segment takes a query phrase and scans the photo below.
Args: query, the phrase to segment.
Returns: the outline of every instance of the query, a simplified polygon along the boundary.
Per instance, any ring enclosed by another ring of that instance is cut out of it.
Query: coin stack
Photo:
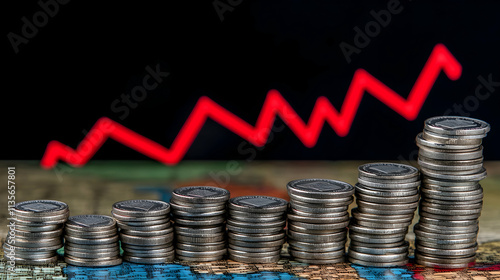
[[[333,264],[345,261],[345,245],[347,237],[347,226],[349,222],[348,205],[353,202],[354,187],[347,183],[335,180],[319,179],[303,179],[289,182],[287,186],[288,193],[291,199],[288,215],[288,234],[289,254],[297,261],[312,264]]]
[[[10,230],[3,247],[5,257],[13,261],[18,264],[33,265],[40,265],[44,264],[55,263],[58,259],[56,250],[63,246],[62,239],[63,226],[69,215],[69,210],[68,205],[62,202],[51,200],[35,200],[16,203],[11,211],[15,214],[12,221],[13,225],[9,225]]]
[[[209,261],[214,261],[222,259],[227,252],[225,235],[226,205],[230,195],[228,191],[221,188],[205,186],[193,186],[178,188],[173,191],[171,201],[172,212],[174,220],[176,244],[176,255],[179,260],[200,262]]]
[[[483,167],[482,146],[482,140],[490,129],[490,125],[483,121],[465,117],[443,116],[430,118],[425,121],[424,131],[417,136],[416,141],[419,148],[419,156],[418,160],[423,176],[423,183],[421,187],[420,221],[414,228],[416,236],[416,250],[415,254],[417,263],[428,266],[446,268],[465,268],[475,261],[475,255],[477,248],[478,219],[481,213],[482,206],[483,190],[478,181],[486,177],[486,171]]]
[[[144,264],[159,264],[167,262],[171,262],[174,260],[173,231],[170,220],[170,205],[166,202],[154,200],[128,200],[115,203],[112,208],[112,215],[117,221],[119,229],[121,245],[124,251],[123,260],[130,262]]]
[[[122,263],[119,253],[118,233],[115,220],[111,217],[102,215],[81,215],[69,217],[65,227],[65,262],[71,265],[89,267],[101,267],[118,265]]]
[[[358,207],[351,211],[353,217],[349,226],[349,236],[351,240],[348,255],[349,261],[355,264],[376,267],[387,267],[402,266],[408,263],[408,249],[409,245],[405,238],[417,207],[419,198],[418,187],[421,183],[418,169],[407,165],[392,163],[370,163],[358,167],[358,181],[355,194]]]
[[[227,223],[229,248],[228,249],[230,259],[236,261],[246,263],[273,263],[279,260],[282,247],[285,241],[284,227],[286,222],[285,213],[288,203],[287,201],[279,198],[264,196],[242,196],[230,199],[228,205],[229,211],[229,215]]]

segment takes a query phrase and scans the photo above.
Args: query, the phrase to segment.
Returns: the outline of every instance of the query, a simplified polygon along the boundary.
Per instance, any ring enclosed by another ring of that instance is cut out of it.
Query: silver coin
[[[61,224],[57,224],[40,226],[36,226],[24,225],[16,224],[15,228],[17,229],[15,230],[20,230],[34,233],[35,232],[41,232],[58,230],[63,228],[63,225]]]
[[[477,232],[479,228],[477,224],[470,226],[457,227],[455,226],[448,226],[440,225],[428,224],[419,222],[418,224],[420,229],[429,232],[442,233],[457,234],[473,232]]]
[[[173,232],[173,227],[168,227],[170,228],[160,230],[148,231],[125,230],[121,230],[120,233],[128,235],[137,236],[147,237],[154,236],[162,236],[170,234],[174,233]]]
[[[482,164],[479,168],[470,170],[434,170],[426,168],[425,167],[421,165],[421,169],[423,168],[425,172],[429,172],[429,170],[432,172],[439,172],[443,175],[456,176],[464,176],[476,174],[482,172],[483,169]],[[422,173],[425,175],[425,174],[423,171]]]
[[[73,216],[69,217],[67,222],[64,226],[78,230],[87,231],[99,231],[108,230],[116,228],[116,224],[115,220],[111,217],[103,215],[81,215],[77,216]]]
[[[288,229],[287,234],[290,239],[299,240],[303,242],[334,242],[341,241],[345,240],[345,239],[347,235],[347,230],[343,229],[340,231],[335,232],[326,234],[315,234],[304,232],[295,231],[290,229]]]
[[[61,236],[63,231],[62,228],[55,230],[51,231],[39,232],[34,232],[18,230],[16,226],[15,235],[18,236],[29,238],[53,238]]]
[[[408,259],[406,259],[401,261],[391,262],[372,262],[360,260],[354,258],[349,256],[348,259],[348,261],[354,264],[371,267],[396,267],[405,266],[407,263],[408,265]]]
[[[230,225],[238,227],[255,228],[272,228],[279,227],[283,228],[284,227],[286,222],[285,219],[281,220],[282,221],[265,222],[257,223],[253,221],[244,222],[236,220],[230,219],[227,220],[227,225]]]
[[[301,179],[292,181],[287,184],[287,189],[289,193],[304,197],[324,199],[327,198],[334,198],[349,197],[354,194],[354,187],[347,183],[341,181],[324,179]]]
[[[226,244],[223,240],[222,242],[217,242],[201,244],[192,244],[176,242],[176,248],[183,250],[192,251],[214,251],[221,250],[225,248],[226,248]]]
[[[214,233],[198,232],[195,231],[191,232],[176,232],[176,235],[181,235],[185,237],[202,238],[208,238],[218,236],[224,236],[225,234],[225,230],[224,232]]]
[[[221,188],[216,187],[204,186],[192,186],[188,187],[184,187],[178,188],[173,190],[172,194],[172,198],[175,200],[181,201],[189,203],[215,203],[219,202],[224,203],[228,200],[230,195],[229,191]]]
[[[123,222],[118,220],[117,223],[119,227],[120,227],[125,224],[129,226],[134,226],[138,227],[141,226],[143,227],[170,223],[170,219],[169,218],[165,218],[167,219],[154,220],[138,222],[130,222],[132,221]]]
[[[328,215],[332,216],[337,215],[342,215],[348,210],[348,206],[342,206],[330,208],[316,208],[318,207],[313,208],[305,206],[295,204],[292,200],[290,203],[290,207],[291,213],[293,213],[297,215],[307,216]]]
[[[419,166],[427,169],[443,171],[463,171],[476,172],[483,167],[483,158],[476,159],[472,160],[457,161],[453,160],[443,161],[428,159],[424,157],[419,157],[418,162]]]
[[[271,234],[255,234],[241,233],[231,232],[232,231],[228,232],[228,238],[231,239],[244,241],[249,242],[261,242],[263,243],[272,241],[281,240],[285,237],[285,233],[284,232],[280,232]]]
[[[14,263],[15,261],[16,265],[36,265],[34,266],[42,265],[53,264],[57,262],[58,258],[58,256],[54,256],[52,257],[46,258],[28,259],[18,258],[14,258]]]
[[[399,212],[404,212],[413,213],[412,209],[413,210],[415,210],[418,206],[418,201],[409,203],[401,204],[393,203],[395,204],[385,204],[375,203],[367,201],[357,198],[356,202],[360,211],[362,211],[366,208],[385,210],[395,210],[394,214],[399,214]]]
[[[177,234],[176,237],[177,242],[196,243],[208,243],[219,242],[225,240],[225,236],[223,235],[216,235],[209,237],[194,237]]]
[[[186,205],[171,203],[171,206],[173,210],[190,212],[192,213],[196,213],[211,212],[223,210],[226,208],[225,204],[220,204],[216,206],[206,207],[200,208],[202,207],[186,207]]]
[[[425,129],[432,131],[439,134],[450,135],[484,135],[490,131],[490,125],[484,121],[472,118],[459,116],[441,116],[439,117],[435,117],[425,120]]]
[[[419,194],[418,193],[414,195],[410,196],[402,197],[381,197],[368,195],[360,193],[356,193],[356,197],[364,201],[376,203],[387,204],[402,204],[409,203],[418,202],[419,198]]]
[[[36,247],[29,247],[15,246],[11,245],[6,242],[3,245],[4,252],[5,251],[25,252],[29,253],[27,252],[39,253],[44,252],[57,250],[63,246],[59,243],[55,245],[50,246]]]
[[[114,258],[119,257],[119,251],[113,252],[91,252],[73,251],[66,249],[65,250],[65,256],[72,257],[87,259],[109,258]]]
[[[205,257],[209,257],[216,256],[224,255],[227,253],[227,249],[225,248],[222,249],[214,251],[191,251],[179,249],[175,249],[176,256],[177,255],[178,255],[195,258],[201,257],[201,258]]]
[[[258,258],[262,257],[262,258],[266,257],[270,257],[278,255],[279,257],[281,250],[281,249],[275,251],[263,252],[251,252],[235,250],[230,248],[227,249],[227,250],[230,255],[235,255],[251,257]]]
[[[329,208],[333,208],[344,207],[350,205],[354,200],[352,196],[348,198],[341,198],[337,200],[330,199],[328,203],[323,202],[316,199],[317,200],[300,201],[302,200],[291,199],[290,203],[294,208],[298,209],[299,206],[310,208],[312,212],[313,211],[321,209]]]
[[[307,203],[325,204],[344,205],[348,205],[347,203],[352,200],[351,196],[347,197],[333,198],[314,198],[302,196],[293,193],[289,193],[290,199]]]
[[[57,216],[69,213],[68,205],[66,203],[54,200],[30,200],[32,201],[27,201],[16,203],[12,209],[12,210],[16,216],[33,217],[53,216]]]
[[[471,209],[444,209],[436,208],[425,206],[421,206],[421,211],[424,211],[428,213],[439,215],[452,215],[456,216],[461,215],[471,215],[480,214],[481,212],[481,208]]]
[[[277,212],[263,213],[265,212],[260,213],[250,212],[240,211],[233,209],[228,209],[229,215],[229,216],[234,217],[236,216],[241,218],[241,219],[256,218],[275,218],[280,217],[278,218],[283,218],[284,212]]]
[[[403,209],[399,210],[391,209],[382,209],[372,208],[368,206],[365,205],[367,204],[360,205],[363,203],[367,203],[365,202],[357,201],[359,212],[364,213],[378,215],[413,215],[416,209],[416,206],[415,208]]]
[[[122,243],[136,245],[143,245],[148,246],[155,245],[159,245],[171,242],[173,241],[173,235],[157,236],[150,237],[134,236],[124,234],[120,234],[120,239]]]
[[[68,235],[65,235],[65,239],[67,243],[68,242],[72,244],[93,245],[97,245],[114,243],[118,242],[119,236],[118,238],[118,234],[116,235],[111,237],[101,238],[95,238],[91,239],[89,238],[81,238]]]
[[[289,227],[290,229],[295,230],[297,229],[295,228],[303,228],[311,232],[311,233],[315,231],[328,231],[340,229],[345,228],[349,223],[349,219],[348,215],[345,216],[346,220],[344,221],[340,221],[335,223],[327,224],[314,224],[301,222],[293,221],[293,223],[289,221],[289,225],[293,225],[295,227]]]
[[[437,239],[445,240],[449,239],[450,240],[463,239],[467,239],[474,238],[477,236],[477,232],[466,233],[460,234],[455,234],[451,235],[449,234],[435,233],[427,232],[422,230],[417,226],[414,227],[414,232],[419,238],[423,237]]]
[[[296,215],[290,213],[286,216],[288,216],[289,221],[300,222],[310,224],[328,224],[341,223],[346,221],[350,218],[349,217],[348,213],[346,211],[345,215],[338,217],[311,217]]]
[[[66,257],[64,259],[67,264],[76,266],[91,267],[99,267],[114,266],[119,265],[123,262],[121,258],[107,259],[98,259],[90,261],[87,259],[82,259],[64,256]]]
[[[342,257],[344,257],[345,251],[346,250],[343,248],[337,251],[327,252],[308,252],[292,250],[289,250],[290,255],[295,258],[310,259],[318,259],[322,260],[329,259],[336,259]]]
[[[480,158],[483,156],[483,149],[481,145],[479,148],[471,150],[472,151],[467,150],[465,151],[461,150],[457,151],[446,150],[442,150],[427,148],[419,148],[419,156],[425,157],[438,160],[472,160]]]
[[[481,187],[479,184],[474,185],[454,186],[452,187],[448,186],[444,186],[429,184],[425,184],[421,186],[421,190],[428,190],[444,192],[445,194],[449,192],[455,192],[472,191],[477,189]]]
[[[237,255],[229,253],[229,259],[230,259],[237,262],[248,263],[257,263],[255,264],[262,263],[275,263],[279,261],[280,259],[280,255],[265,257],[257,257],[259,258],[245,256],[239,255]]]
[[[354,246],[372,248],[376,249],[389,248],[393,248],[402,246],[406,244],[407,244],[407,242],[403,240],[398,242],[392,243],[370,243],[360,242],[355,240],[351,240],[350,242],[350,246]]]
[[[42,238],[34,240],[31,240],[23,238],[16,236],[15,239],[15,243],[16,247],[35,248],[40,248],[56,246],[62,247],[62,242],[61,238]]]
[[[272,251],[275,252],[281,250],[281,247],[283,246],[265,247],[245,247],[234,245],[230,243],[228,244],[229,248],[230,248],[237,251],[244,251],[252,253],[268,252]]]
[[[66,220],[69,216],[69,211],[66,211],[68,212],[62,214],[56,215],[35,216],[24,216],[18,215],[14,218],[18,221],[21,220],[27,222],[44,223],[48,222]]]
[[[355,186],[357,194],[358,193],[374,196],[381,197],[405,197],[414,195],[418,194],[418,190],[416,189],[389,190],[391,191],[381,189],[371,188],[358,183]]]
[[[465,174],[461,175],[455,174],[449,174],[439,173],[429,169],[421,168],[422,173],[426,176],[437,179],[442,180],[468,181],[472,181],[476,182],[482,180],[486,178],[487,174],[486,170],[483,168],[476,173],[472,174]]]
[[[163,224],[144,226],[132,226],[125,224],[121,223],[119,224],[120,230],[125,231],[143,231],[147,232],[161,230],[167,229],[171,227],[171,223],[169,222]]]
[[[394,163],[368,163],[370,164],[365,164],[358,167],[359,174],[365,177],[383,179],[406,179],[418,176],[419,172],[416,168],[407,165]]]
[[[424,129],[422,134],[422,138],[426,140],[438,143],[449,145],[460,145],[477,146],[481,145],[484,135],[474,136],[461,136],[443,135],[432,132]]]
[[[281,215],[280,216],[268,217],[260,217],[256,216],[249,218],[251,217],[246,216],[230,215],[229,218],[235,221],[246,222],[250,220],[253,222],[258,223],[270,223],[275,222],[282,221],[286,219],[286,217]]]
[[[441,256],[446,257],[448,256],[456,258],[456,257],[463,256],[467,257],[475,254],[477,250],[477,246],[468,248],[458,249],[447,249],[426,247],[422,245],[417,243],[416,245],[416,249],[419,252],[432,255],[435,256]]]
[[[420,185],[420,181],[418,181],[407,183],[382,183],[374,182],[362,179],[363,178],[358,178],[359,185],[360,184],[370,187],[384,189],[391,190],[412,189],[416,188]]]
[[[128,262],[142,264],[160,264],[173,262],[175,258],[173,254],[171,256],[165,257],[142,257],[126,255],[123,256],[123,260]]]
[[[189,219],[183,219],[176,217],[175,219],[175,223],[182,226],[207,226],[219,224],[223,224],[226,219],[224,215],[220,215],[220,216],[209,217],[203,218],[194,218],[190,217]]]
[[[283,226],[276,227],[256,228],[240,227],[229,224],[227,224],[227,227],[228,231],[236,232],[241,233],[259,233],[266,234],[277,233],[283,230]]]
[[[196,213],[178,210],[172,209],[172,213],[174,214],[174,218],[176,218],[181,217],[185,219],[198,218],[213,217],[222,215],[226,213],[226,209],[209,212],[206,212]]]
[[[425,197],[425,195],[421,195],[422,199],[430,203],[448,205],[471,205],[475,204],[482,203],[482,198],[471,200],[443,200],[443,197],[440,197],[440,199],[436,199]]]
[[[475,242],[459,244],[437,244],[435,243],[418,240],[416,240],[416,243],[422,246],[434,248],[443,249],[461,249],[468,248],[472,247],[477,246],[477,243]]]
[[[351,231],[363,234],[372,234],[385,235],[402,234],[406,234],[408,230],[407,227],[401,228],[371,228],[355,224],[351,224],[347,227],[349,227],[349,231]]]
[[[469,200],[473,200],[477,199],[478,195],[482,195],[483,191],[482,187],[479,186],[477,189],[469,191],[461,191],[463,192],[455,191],[445,192],[437,191],[425,188],[421,188],[421,192],[427,196],[430,196],[430,198],[445,196],[446,197],[473,197],[473,199],[467,199]]]
[[[350,248],[348,252],[348,256],[355,259],[368,262],[398,262],[403,261],[408,259],[408,252],[393,254],[376,255],[358,252]]]
[[[42,222],[37,222],[29,220],[23,220],[21,216],[15,216],[17,217],[13,219],[16,225],[36,227],[41,227],[49,225],[59,225],[64,224],[67,220],[67,218],[57,219],[51,219],[45,220]]]
[[[401,242],[405,240],[405,235],[407,234],[401,235],[394,235],[386,236],[388,235],[383,236],[379,235],[378,236],[374,235],[361,234],[353,232],[349,232],[349,237],[350,239],[358,242],[376,244],[383,244],[396,243]]]
[[[160,216],[167,215],[170,211],[170,207],[169,203],[161,201],[155,200],[128,200],[114,203],[112,207],[115,214],[122,216],[140,217],[151,216]]]
[[[118,244],[115,245],[117,246],[109,247],[104,247],[104,248],[93,246],[95,247],[76,247],[71,244],[65,244],[64,249],[64,251],[81,252],[92,253],[90,252],[101,253],[105,253],[120,252]]]
[[[96,245],[90,244],[80,244],[76,243],[66,242],[65,245],[70,247],[74,250],[81,250],[85,251],[90,250],[90,251],[107,250],[113,250],[119,248],[119,246],[118,242],[114,243],[100,244]]]
[[[323,234],[329,234],[339,232],[345,229],[349,223],[349,221],[347,221],[340,223],[333,224],[327,227],[330,229],[312,229],[311,226],[303,227],[304,223],[297,225],[297,223],[292,221],[289,221],[288,225],[288,229],[292,231],[306,233],[322,235]]]
[[[370,221],[371,222],[382,221],[386,221],[392,223],[402,223],[410,221],[414,220],[413,219],[413,213],[407,214],[402,214],[384,215],[382,218],[380,215],[361,212],[359,211],[363,209],[356,208],[353,208],[351,211],[352,216],[358,220]]]
[[[405,244],[405,245],[397,247],[385,248],[377,248],[358,246],[350,245],[349,250],[353,249],[352,250],[360,253],[364,253],[372,255],[403,254],[408,254],[408,244]]]
[[[482,143],[480,141],[479,144],[474,144],[470,145],[464,144],[460,145],[456,144],[444,144],[437,142],[428,140],[423,138],[423,133],[419,133],[416,138],[415,140],[417,144],[418,147],[426,147],[438,149],[459,150],[463,150],[472,149],[476,147],[478,147],[476,146]],[[447,138],[442,136],[438,139],[445,139]],[[479,142],[476,139],[475,142]],[[447,140],[442,140],[445,141]]]
[[[435,246],[444,245],[465,244],[475,243],[478,241],[477,240],[476,236],[468,238],[456,239],[442,239],[434,238],[418,235],[416,237],[416,241],[419,242],[425,242],[435,244],[437,245]]]
[[[151,221],[168,219],[169,218],[168,214],[159,216],[147,216],[139,217],[129,216],[125,216],[117,214],[112,211],[111,213],[113,217],[114,218],[119,221],[123,223],[134,222],[144,222]]]
[[[437,225],[453,227],[458,226],[456,227],[467,226],[478,225],[478,221],[476,220],[466,220],[462,221],[448,220],[444,220],[431,218],[423,216],[421,216],[419,220],[419,222],[423,224],[424,223],[428,225],[430,224]]]
[[[115,229],[108,230],[102,231],[83,231],[77,230],[67,227],[65,230],[66,234],[69,235],[76,237],[83,238],[100,238],[111,237],[117,234],[117,230]]]
[[[426,177],[424,176],[422,180],[423,185],[437,185],[445,187],[450,187],[471,186],[475,186],[479,183],[472,181],[448,181],[430,178],[431,177]]]
[[[228,204],[229,208],[234,210],[250,212],[259,213],[280,212],[284,212],[288,205],[287,201],[279,198],[266,196],[243,196],[230,199]]]
[[[378,229],[377,228],[383,229],[384,228],[390,229],[393,228],[404,228],[408,227],[411,223],[411,221],[402,223],[391,223],[384,221],[372,222],[361,220],[357,220],[356,218],[355,223],[361,226]]]
[[[283,238],[278,240],[262,242],[253,242],[237,240],[230,238],[228,240],[228,244],[234,245],[239,247],[250,248],[266,248],[281,247],[285,243],[285,239]]]
[[[419,252],[415,252],[415,258],[421,261],[432,262],[432,263],[453,264],[462,264],[473,263],[475,260],[475,255],[469,257],[455,258],[451,258],[435,257],[423,254]]]
[[[344,256],[334,259],[318,260],[320,259],[306,259],[294,257],[294,261],[295,261],[308,264],[317,265],[327,265],[341,263],[345,262],[345,257]]]
[[[222,205],[226,205],[226,202],[228,201],[214,202],[208,202],[198,203],[194,202],[180,201],[172,197],[170,201],[171,204],[176,204],[178,207],[179,205],[187,208],[198,208],[215,207],[219,207]]]
[[[318,252],[335,251],[346,248],[345,247],[346,239],[340,241],[330,242],[311,243],[299,241],[291,239],[289,239],[288,242],[289,246],[293,247],[296,251],[297,250],[308,252]]]
[[[421,210],[418,214],[422,217],[426,217],[435,219],[448,221],[461,220],[475,220],[479,218],[481,214],[463,215],[441,215],[429,213],[423,210]]]
[[[362,179],[363,180],[372,182],[377,183],[410,183],[415,182],[420,180],[420,176],[408,177],[410,178],[402,179],[396,179],[380,178],[376,178],[364,176],[363,174],[358,174],[358,179]]]
[[[342,207],[343,211],[332,212],[316,213],[306,212],[295,209],[291,207],[289,213],[295,215],[305,217],[325,218],[332,218],[341,217],[347,214],[347,208],[346,206],[344,211],[344,207]],[[320,208],[312,208],[315,209],[322,209]],[[325,208],[323,209],[327,209],[329,208]]]

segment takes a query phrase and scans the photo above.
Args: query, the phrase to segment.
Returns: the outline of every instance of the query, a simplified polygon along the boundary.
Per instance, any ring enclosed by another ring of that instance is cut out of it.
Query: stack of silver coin
[[[117,221],[120,232],[121,245],[124,251],[123,260],[130,262],[144,264],[159,264],[167,262],[172,262],[174,259],[174,248],[173,243],[174,235],[170,220],[170,205],[166,202],[154,200],[129,200],[115,203],[112,208],[112,215]]]
[[[176,250],[176,256],[179,260],[186,261],[193,261],[200,262],[221,260],[227,252],[226,243],[226,231],[225,227],[226,215],[226,204],[230,195],[229,191],[221,188],[205,186],[193,186],[175,189],[172,194],[171,203],[173,217],[175,226]]]
[[[111,217],[102,215],[81,215],[69,217],[65,227],[65,246],[64,250],[65,256],[65,262],[71,265],[90,267],[99,267],[119,265],[122,261],[120,254],[118,239],[118,233],[115,220]]]
[[[230,260],[246,263],[273,263],[279,261],[282,247],[285,241],[284,227],[286,222],[285,213],[287,208],[288,202],[282,199],[268,196],[243,196],[230,199],[228,206],[229,210],[229,215],[227,223],[229,248],[228,248]]]
[[[482,206],[483,190],[478,181],[486,177],[486,171],[483,167],[483,155],[482,140],[490,129],[490,125],[483,121],[465,117],[443,116],[430,118],[425,121],[424,131],[417,136],[416,141],[419,148],[419,156],[418,160],[423,176],[423,183],[421,187],[420,221],[414,228],[416,236],[416,262],[422,265],[445,268],[465,268],[475,261],[475,255],[477,247],[478,219],[481,213]]]
[[[290,205],[288,215],[288,234],[289,254],[297,261],[312,264],[333,264],[345,261],[345,245],[347,238],[347,226],[349,222],[348,205],[353,202],[354,187],[347,183],[335,180],[319,179],[304,179],[288,182],[287,187],[288,193],[290,197]]]
[[[63,225],[66,221],[69,215],[69,210],[68,205],[62,202],[51,200],[35,200],[22,202],[15,204],[12,210],[15,215],[11,221],[14,225],[9,225],[10,229],[9,233],[3,246],[5,258],[8,258],[18,264],[33,265],[40,265],[44,264],[55,263],[58,259],[56,251],[63,246],[62,237]]]
[[[392,163],[370,163],[358,167],[358,181],[355,194],[358,208],[352,209],[352,218],[349,227],[349,235],[351,242],[349,247],[348,260],[354,264],[377,267],[387,267],[402,266],[408,263],[408,250],[409,244],[405,238],[417,208],[419,198],[418,187],[420,183],[420,175],[418,169],[407,165]]]

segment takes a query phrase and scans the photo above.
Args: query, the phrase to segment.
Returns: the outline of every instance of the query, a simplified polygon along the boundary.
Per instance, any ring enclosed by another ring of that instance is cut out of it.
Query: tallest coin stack
[[[463,117],[442,116],[430,118],[425,121],[424,131],[417,136],[416,141],[419,148],[419,156],[418,160],[423,176],[423,182],[421,187],[420,222],[413,228],[416,235],[416,262],[422,265],[444,268],[465,268],[474,262],[477,248],[478,219],[482,208],[483,189],[478,182],[486,177],[486,172],[483,167],[482,146],[482,140],[490,129],[489,124],[480,120]]]

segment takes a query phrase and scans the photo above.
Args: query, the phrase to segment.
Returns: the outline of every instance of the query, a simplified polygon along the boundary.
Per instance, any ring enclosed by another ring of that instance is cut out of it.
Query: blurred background
[[[416,160],[414,139],[426,118],[444,114],[469,116],[489,122],[493,128],[484,142],[486,160],[500,160],[499,134],[495,128],[499,126],[500,59],[497,14],[500,4],[495,2],[435,1],[367,1],[343,3],[328,1],[247,1],[243,0],[179,1],[159,4],[143,3],[95,3],[51,0],[8,3],[4,11],[4,82],[6,86],[3,102],[4,128],[2,160],[41,160],[49,140],[57,140],[74,149],[98,119],[105,116],[166,147],[170,146],[201,96],[207,97],[253,126],[256,122],[269,90],[277,89],[306,123],[319,96],[325,96],[339,111],[355,71],[363,68],[401,96],[406,98],[436,44],[443,43],[463,67],[462,76],[454,82],[442,72],[434,83],[416,119],[409,121],[370,94],[364,94],[348,135],[342,138],[326,123],[316,145],[309,149],[278,117],[265,147],[257,149],[247,141],[213,120],[207,121],[185,155],[185,160]],[[102,160],[149,160],[147,156],[114,141],[107,141],[92,158]]]

